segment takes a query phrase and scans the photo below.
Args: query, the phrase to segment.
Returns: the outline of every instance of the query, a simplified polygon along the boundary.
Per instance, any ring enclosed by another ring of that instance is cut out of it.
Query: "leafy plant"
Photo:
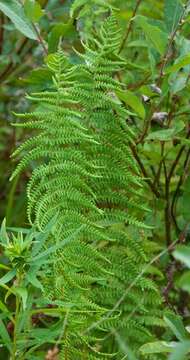
[[[4,175],[0,184],[4,203],[0,210],[2,218],[6,215],[8,228],[3,223],[1,234],[1,311],[1,325],[2,351],[11,358],[30,359],[108,359],[189,359],[189,271],[184,268],[189,266],[189,119],[189,18],[190,2],[180,0],[164,0],[156,3],[152,0],[122,1],[87,0],[64,1],[50,0],[0,1],[1,17],[0,44],[1,69],[2,127],[0,131],[3,153],[0,159]],[[7,159],[15,146],[13,158],[20,161],[14,171],[12,162]],[[7,182],[10,173],[13,182]],[[27,205],[25,200],[26,185]],[[16,48],[14,42],[18,38]]]
[[[13,229],[14,233],[7,233],[5,223],[2,224],[0,237],[2,249],[4,250],[4,263],[1,263],[1,269],[7,273],[0,278],[0,285],[3,290],[3,295],[4,301],[0,301],[0,308],[2,312],[0,318],[1,327],[0,334],[2,343],[7,349],[12,359],[31,359],[33,353],[36,349],[49,341],[51,343],[57,336],[61,330],[59,318],[61,313],[57,313],[57,321],[54,325],[53,331],[47,328],[41,328],[41,336],[40,329],[34,329],[35,324],[42,324],[42,320],[49,317],[49,324],[51,324],[50,320],[51,314],[48,302],[44,295],[43,278],[47,272],[47,267],[51,263],[50,256],[60,248],[57,246],[47,247],[47,240],[51,233],[55,220],[54,218],[46,227],[43,233],[39,233],[34,229],[20,229],[22,230]]]

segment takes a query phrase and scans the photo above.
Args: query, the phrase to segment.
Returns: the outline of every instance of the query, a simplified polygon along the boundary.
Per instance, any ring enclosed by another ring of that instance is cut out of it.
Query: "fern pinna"
[[[36,105],[36,111],[18,116],[26,121],[14,125],[37,130],[37,134],[30,138],[15,151],[14,156],[22,153],[23,157],[15,171],[13,177],[32,162],[36,164],[27,187],[28,205],[28,216],[30,223],[34,222],[41,231],[56,214],[57,218],[50,241],[63,242],[62,250],[56,253],[51,269],[47,269],[47,275],[44,284],[49,301],[62,307],[64,328],[60,358],[73,360],[82,359],[102,359],[111,357],[120,359],[121,353],[115,340],[113,329],[122,336],[137,351],[140,345],[154,337],[153,332],[154,326],[162,326],[162,322],[159,318],[160,297],[154,283],[144,275],[138,277],[149,257],[146,251],[146,234],[147,228],[142,221],[146,208],[143,196],[143,182],[130,149],[134,135],[127,121],[128,113],[116,95],[123,85],[115,79],[115,74],[125,66],[125,61],[117,55],[121,40],[121,36],[115,17],[111,16],[104,23],[98,36],[83,45],[85,52],[78,55],[81,62],[74,66],[61,51],[47,57],[47,65],[52,74],[53,83],[50,90],[28,96]],[[70,304],[69,310],[64,310],[64,303]],[[125,292],[126,297],[114,307]],[[125,290],[133,283],[130,291]]]

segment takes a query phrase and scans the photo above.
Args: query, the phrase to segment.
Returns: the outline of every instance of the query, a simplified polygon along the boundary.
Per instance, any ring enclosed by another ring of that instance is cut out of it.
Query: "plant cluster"
[[[83,0],[68,1],[0,0],[1,20],[1,57],[4,62],[0,77],[4,83],[3,92],[5,97],[21,84],[22,102],[15,106],[12,98],[9,105],[14,114],[8,116],[13,125],[3,125],[2,132],[14,137],[15,149],[11,157],[18,163],[14,170],[9,171],[11,183],[6,207],[0,210],[8,222],[3,221],[0,234],[1,256],[0,344],[3,356],[12,359],[24,360],[45,359],[49,360],[120,359],[180,360],[189,358],[190,349],[189,328],[189,288],[190,275],[186,267],[190,268],[189,231],[189,167],[190,161],[189,101],[188,97],[190,64],[188,30],[190,3],[177,0],[158,1],[156,9],[152,0],[130,2],[126,6],[125,1]],[[20,44],[7,65],[7,58],[13,46],[5,47],[4,42],[14,27],[21,33]],[[22,220],[14,214],[22,207]],[[35,58],[38,65],[28,75]],[[16,73],[24,74],[24,79],[16,80]],[[26,57],[24,69],[22,63],[23,49]],[[27,86],[28,94],[24,97],[22,92]]]

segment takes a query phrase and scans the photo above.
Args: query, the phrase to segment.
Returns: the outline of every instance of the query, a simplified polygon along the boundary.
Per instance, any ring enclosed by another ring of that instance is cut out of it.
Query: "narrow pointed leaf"
[[[0,337],[2,340],[4,346],[6,346],[6,347],[9,351],[11,353],[12,346],[11,345],[11,340],[8,332],[5,326],[3,321],[0,318]]]
[[[34,30],[31,23],[25,14],[22,6],[20,2],[16,0],[0,0],[0,9],[6,16],[10,18],[10,19],[14,24],[17,29],[27,37],[35,40],[37,39],[37,35]]]
[[[3,285],[7,283],[11,280],[13,279],[16,274],[16,270],[15,268],[13,269],[3,276],[0,280],[0,285]]]

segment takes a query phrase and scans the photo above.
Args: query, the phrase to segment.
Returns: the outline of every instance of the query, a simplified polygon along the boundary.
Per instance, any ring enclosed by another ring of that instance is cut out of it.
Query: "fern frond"
[[[14,152],[14,156],[23,156],[11,178],[30,165],[34,168],[27,188],[28,206],[28,217],[42,232],[53,217],[57,214],[57,218],[50,241],[58,243],[76,232],[77,227],[82,226],[80,233],[55,254],[47,270],[47,277],[43,280],[46,296],[50,302],[65,301],[71,305],[62,340],[63,344],[60,359],[74,360],[83,359],[103,359],[119,357],[118,345],[114,344],[114,351],[109,351],[107,345],[101,339],[114,328],[120,333],[124,333],[132,344],[135,351],[143,341],[150,341],[152,337],[149,327],[160,326],[159,316],[154,324],[148,310],[159,309],[161,300],[154,282],[143,272],[148,260],[147,252],[144,246],[144,237],[139,232],[150,228],[144,221],[144,214],[148,211],[143,194],[144,181],[131,151],[134,134],[133,130],[127,123],[128,112],[123,107],[116,94],[122,86],[115,78],[115,72],[125,67],[125,62],[118,54],[122,35],[117,25],[116,17],[112,15],[103,24],[97,38],[91,38],[83,44],[85,52],[80,56],[82,64],[72,65],[62,51],[47,57],[47,65],[53,76],[52,88],[47,91],[32,94],[26,98],[37,104],[37,110],[29,114],[18,115],[23,122],[15,125],[35,132],[33,136],[29,138]],[[120,304],[112,316],[108,315],[118,301]],[[85,1],[79,1],[72,10],[84,5]],[[119,301],[122,297],[125,293],[124,301]],[[92,332],[87,330],[92,327]]]

